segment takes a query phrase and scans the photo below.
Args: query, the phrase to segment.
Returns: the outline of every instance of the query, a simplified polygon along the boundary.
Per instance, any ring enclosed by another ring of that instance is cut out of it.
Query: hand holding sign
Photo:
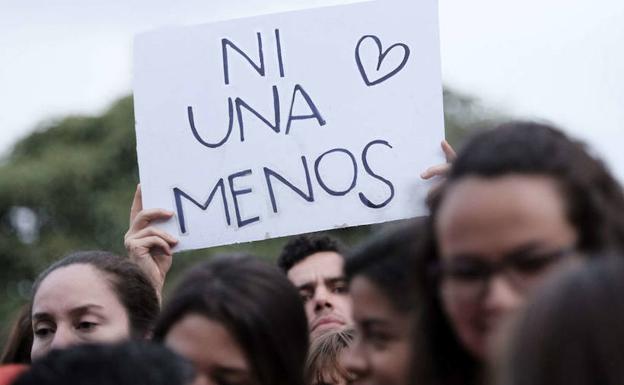
[[[152,222],[167,220],[173,216],[173,212],[168,211],[161,209],[151,209],[143,210],[141,188],[139,184],[135,193],[130,213],[130,226],[124,237],[124,245],[128,253],[128,257],[137,265],[139,266],[150,279],[156,290],[159,299],[162,299],[162,291],[166,276],[172,264],[172,249],[178,242],[173,236],[155,227]]]
[[[421,173],[421,178],[427,180],[436,177],[445,177],[449,171],[452,164],[457,156],[455,151],[447,141],[443,140],[440,145],[446,159],[446,163],[443,163],[431,166]]]

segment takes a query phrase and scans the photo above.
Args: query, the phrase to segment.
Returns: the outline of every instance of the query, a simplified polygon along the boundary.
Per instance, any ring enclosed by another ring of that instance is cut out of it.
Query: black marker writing
[[[264,167],[264,172],[272,206],[273,212],[277,213],[278,212],[276,200],[272,182],[271,181],[271,177],[273,177],[281,182],[287,186],[304,199],[309,202],[314,202],[314,196],[311,182],[310,175],[305,156],[301,157],[306,179],[307,190],[307,194],[303,191],[287,180],[284,177],[268,167]]]
[[[175,198],[176,210],[181,233],[186,235],[187,230],[182,202],[182,198],[184,198],[192,203],[203,211],[205,211],[212,201],[217,191],[220,190],[227,224],[230,225],[230,218],[227,200],[225,195],[224,182],[222,177],[216,184],[205,203],[201,204],[192,197],[177,187],[173,188],[174,198]]]
[[[228,54],[229,50],[233,50],[243,57],[253,68],[260,76],[264,77],[266,73],[263,45],[262,42],[262,35],[259,31],[257,34],[258,60],[258,64],[246,53],[229,39],[225,38],[221,39],[224,80],[225,85],[230,85],[230,75],[229,56]],[[274,29],[275,37],[277,61],[280,77],[284,78],[284,67],[279,29]]]
[[[228,180],[230,188],[230,191],[232,195],[237,219],[237,224],[239,228],[255,222],[259,221],[259,216],[254,217],[242,220],[241,216],[240,207],[239,205],[238,196],[251,193],[253,189],[249,188],[240,190],[236,190],[234,186],[234,179],[242,177],[252,174],[252,170],[248,169],[228,176]]]
[[[357,165],[356,160],[352,153],[346,149],[341,148],[338,148],[327,151],[318,157],[315,162],[315,172],[317,180],[319,184],[325,191],[331,195],[336,196],[341,196],[345,195],[355,187],[357,180]],[[335,152],[339,153],[343,153],[347,155],[351,160],[353,168],[353,176],[352,181],[350,185],[346,190],[340,191],[336,191],[329,188],[322,179],[319,170],[319,166],[323,158],[327,155]]]
[[[381,208],[385,206],[393,199],[395,192],[393,184],[391,182],[372,171],[369,164],[367,157],[370,147],[377,144],[381,144],[391,148],[393,147],[385,140],[374,140],[367,144],[364,149],[362,153],[362,160],[364,168],[368,174],[381,181],[389,187],[390,191],[390,196],[386,200],[379,204],[376,204],[372,202],[361,192],[358,194],[360,199],[365,206],[376,209]]]

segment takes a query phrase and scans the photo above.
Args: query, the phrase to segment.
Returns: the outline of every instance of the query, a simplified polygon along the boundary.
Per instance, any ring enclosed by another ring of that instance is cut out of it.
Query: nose
[[[356,379],[361,379],[365,378],[369,368],[368,362],[359,338],[357,335],[351,346],[344,350],[339,357],[341,365]]]
[[[57,330],[55,331],[53,339],[50,345],[50,350],[57,349],[64,349],[76,343],[76,339],[74,334],[70,328],[59,326],[57,326]]]
[[[315,291],[313,300],[315,305],[315,311],[317,312],[321,311],[326,308],[332,308],[333,306],[331,302],[330,293],[325,286],[319,286]]]
[[[511,284],[507,278],[502,275],[496,275],[491,278],[485,300],[484,305],[488,313],[492,316],[498,317],[512,312],[524,302],[524,298]]]

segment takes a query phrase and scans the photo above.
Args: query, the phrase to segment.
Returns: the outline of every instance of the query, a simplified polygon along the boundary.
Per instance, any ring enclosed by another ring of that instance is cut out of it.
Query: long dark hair
[[[163,341],[171,328],[189,314],[198,314],[220,323],[228,330],[241,347],[260,385],[303,385],[304,377],[304,365],[308,348],[308,325],[302,302],[296,290],[280,269],[250,256],[221,256],[192,268],[186,275],[172,294],[160,317],[154,332],[154,340]]]
[[[149,279],[140,269],[140,268],[128,259],[105,251],[81,251],[70,254],[53,264],[40,274],[33,285],[31,304],[42,282],[53,272],[58,269],[72,265],[79,264],[90,265],[102,273],[120,302],[126,310],[129,320],[131,337],[140,338],[145,338],[150,335],[160,309],[159,301],[156,292]]]
[[[26,304],[21,307],[14,320],[10,330],[6,344],[0,357],[0,365],[11,364],[27,364],[31,362],[31,348],[33,341],[33,333],[30,314],[31,308],[30,304]]]
[[[544,124],[529,122],[509,122],[489,131],[482,132],[472,137],[460,151],[443,186],[431,195],[428,202],[430,213],[424,231],[424,238],[415,254],[416,292],[421,296],[420,301],[422,309],[416,330],[415,343],[416,368],[415,383],[438,384],[474,384],[479,382],[483,365],[474,358],[461,344],[443,311],[439,294],[439,277],[431,271],[439,257],[439,253],[435,227],[439,209],[448,191],[454,183],[468,176],[494,178],[510,174],[541,175],[552,177],[558,186],[565,204],[568,219],[578,233],[578,249],[584,253],[594,253],[609,250],[624,251],[624,194],[621,187],[602,162],[591,155],[582,143],[571,139],[554,127]]]

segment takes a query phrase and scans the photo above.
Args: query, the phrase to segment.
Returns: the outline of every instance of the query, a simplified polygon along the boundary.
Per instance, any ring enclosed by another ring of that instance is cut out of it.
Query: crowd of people
[[[548,124],[515,121],[475,134],[455,153],[446,143],[442,146],[451,163],[429,169],[422,177],[441,179],[428,196],[429,216],[384,228],[351,249],[326,234],[307,234],[290,239],[273,265],[253,255],[221,255],[191,268],[163,300],[163,289],[174,258],[171,250],[178,240],[154,226],[154,221],[171,220],[172,213],[161,209],[142,209],[140,187],[132,204],[129,229],[125,237],[126,257],[103,251],[83,251],[70,254],[48,267],[34,282],[30,303],[18,314],[2,356],[0,384],[108,384],[331,385],[551,385],[620,384],[624,375],[624,306],[620,299],[624,294],[624,191],[604,164],[581,143]]]

